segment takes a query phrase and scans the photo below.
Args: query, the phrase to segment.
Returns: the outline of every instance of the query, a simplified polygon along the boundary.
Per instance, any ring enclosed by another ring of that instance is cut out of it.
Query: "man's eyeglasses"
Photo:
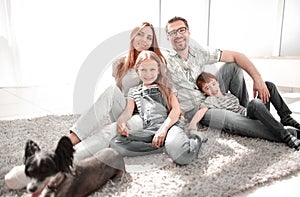
[[[183,34],[189,29],[186,27],[181,27],[176,30],[171,31],[167,33],[169,35],[167,36],[174,37],[178,34],[176,33]]]

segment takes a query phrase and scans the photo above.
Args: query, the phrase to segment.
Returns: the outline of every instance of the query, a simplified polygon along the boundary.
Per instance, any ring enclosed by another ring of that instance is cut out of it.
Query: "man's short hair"
[[[167,22],[165,29],[166,33],[168,32],[168,27],[167,29],[168,24],[173,23],[177,21],[183,21],[186,27],[189,29],[189,26],[187,20],[181,17],[176,16],[172,18]]]

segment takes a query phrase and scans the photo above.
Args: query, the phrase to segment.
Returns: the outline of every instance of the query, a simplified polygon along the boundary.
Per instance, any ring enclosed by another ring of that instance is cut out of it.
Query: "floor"
[[[35,87],[13,88],[0,88],[0,120],[7,120],[29,118],[52,114],[60,115],[65,114],[72,114],[73,110],[72,102],[73,96],[73,87],[70,85],[63,85],[65,86],[53,87]],[[251,189],[243,193],[236,196],[237,197],[244,197],[279,196],[300,197],[300,192],[297,186],[300,184],[300,172],[292,176],[290,176],[283,180],[274,182],[271,184],[262,186],[256,189]],[[300,94],[298,88],[296,91],[289,88],[280,88],[283,97],[293,112],[293,117],[300,122]],[[273,108],[272,113],[275,114]]]

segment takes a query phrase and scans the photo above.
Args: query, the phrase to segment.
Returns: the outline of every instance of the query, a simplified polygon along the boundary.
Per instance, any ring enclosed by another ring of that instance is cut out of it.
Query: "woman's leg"
[[[174,162],[180,165],[185,165],[190,163],[197,155],[199,151],[202,144],[200,137],[196,136],[197,135],[192,135],[188,137],[185,131],[181,128],[177,126],[172,126],[169,130],[165,140],[165,148],[167,153],[171,158]]]
[[[124,109],[126,105],[126,100],[123,95],[119,88],[115,86],[111,86],[106,89],[103,93],[88,111],[84,114],[80,116],[80,117],[72,127],[70,130],[71,131],[70,138],[74,144],[78,143],[81,140],[93,135],[93,133],[99,131],[103,127],[108,124],[115,121],[120,114],[121,114]]]
[[[74,147],[76,151],[74,155],[74,158],[75,162],[94,155],[98,151],[108,147],[110,142],[117,134],[116,122],[106,126],[92,135],[87,138],[86,138],[79,143],[74,146],[76,147]],[[128,121],[128,123],[131,128],[130,132],[134,132],[142,129],[143,127],[143,122],[140,116],[138,115],[134,115]]]

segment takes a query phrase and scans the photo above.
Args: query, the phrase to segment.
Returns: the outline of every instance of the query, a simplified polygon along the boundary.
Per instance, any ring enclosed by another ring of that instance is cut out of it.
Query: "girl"
[[[161,147],[165,146],[166,151],[175,163],[183,165],[191,162],[193,158],[197,155],[201,146],[201,138],[196,135],[187,136],[184,130],[180,107],[176,96],[172,89],[172,85],[167,78],[166,67],[157,54],[151,51],[144,51],[139,54],[136,63],[136,71],[142,83],[142,84],[132,88],[129,90],[126,108],[117,121],[117,130],[120,135],[113,138],[110,144],[112,148],[116,149],[124,156],[130,156],[143,155],[162,151]],[[135,131],[131,130],[128,124],[128,121],[132,116],[136,108],[143,121],[143,129]]]
[[[270,82],[266,82],[266,84],[270,93],[270,101],[265,104],[259,99],[254,99],[248,104],[247,109],[239,104],[239,100],[233,94],[229,93],[223,94],[220,89],[219,84],[215,76],[209,73],[202,72],[197,79],[196,83],[200,91],[201,91],[208,96],[205,100],[198,112],[196,113],[191,121],[188,129],[192,130],[197,129],[197,124],[203,117],[206,112],[209,108],[214,108],[225,109],[237,113],[244,115],[252,119],[257,119],[263,123],[274,135],[279,136],[282,141],[286,143],[289,147],[294,148],[297,150],[300,148],[300,140],[295,137],[300,131],[292,129],[285,129],[284,126],[293,126],[300,130],[300,124],[290,116],[291,112],[286,104],[277,90],[275,85]],[[277,121],[269,111],[270,107],[270,102],[272,103],[281,119],[281,123]]]

